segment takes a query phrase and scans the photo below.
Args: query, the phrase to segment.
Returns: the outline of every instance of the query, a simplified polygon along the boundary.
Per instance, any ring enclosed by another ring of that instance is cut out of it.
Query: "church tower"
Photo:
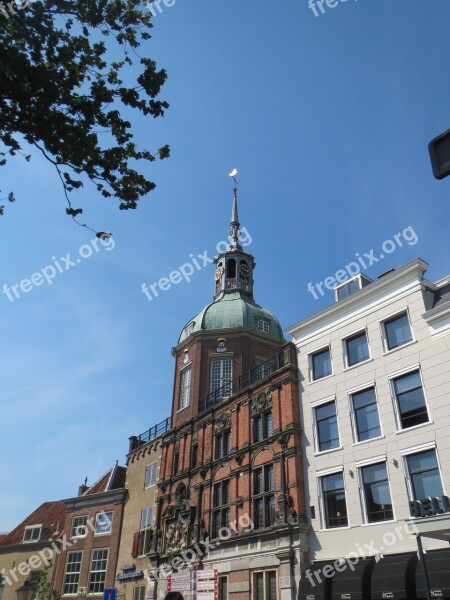
[[[297,361],[294,345],[284,339],[282,329],[274,314],[254,301],[254,257],[243,249],[238,212],[237,186],[235,181],[228,246],[215,260],[214,299],[186,323],[172,352],[176,360],[171,420],[173,428],[163,436],[155,527],[149,559],[150,598],[161,600],[200,600],[207,586],[201,578],[214,577],[216,588],[214,600],[291,600],[297,593],[300,569],[307,552],[307,528],[303,483]]]

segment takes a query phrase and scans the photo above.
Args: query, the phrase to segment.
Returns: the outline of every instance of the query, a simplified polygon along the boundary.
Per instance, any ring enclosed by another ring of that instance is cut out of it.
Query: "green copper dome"
[[[281,326],[275,316],[269,311],[256,304],[251,298],[243,297],[240,292],[236,292],[224,294],[224,295],[205,307],[199,314],[188,322],[181,333],[178,343],[182,342],[193,333],[202,330],[209,330],[232,329],[242,327],[253,329],[279,339],[283,339],[283,334]]]

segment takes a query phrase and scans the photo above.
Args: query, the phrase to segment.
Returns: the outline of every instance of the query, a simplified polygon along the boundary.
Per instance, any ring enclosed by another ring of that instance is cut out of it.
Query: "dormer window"
[[[258,318],[257,321],[257,329],[265,333],[270,333],[270,322],[267,320],[266,319]]]
[[[25,527],[23,541],[23,543],[28,543],[37,542],[40,540],[42,531],[42,525],[37,525],[33,526],[29,526]]]
[[[192,322],[188,324],[185,329],[185,333],[186,337],[190,336],[193,332],[194,331],[194,327],[195,323],[193,322]]]

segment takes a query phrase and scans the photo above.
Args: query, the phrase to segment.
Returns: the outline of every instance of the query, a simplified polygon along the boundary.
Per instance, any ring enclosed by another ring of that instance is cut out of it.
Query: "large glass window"
[[[331,359],[329,347],[325,349],[311,355],[312,380],[317,380],[325,377],[331,374],[332,371],[331,366]]]
[[[336,410],[336,404],[334,400],[315,408],[315,415],[317,447],[316,449],[320,452],[339,447],[339,437]]]
[[[73,517],[72,521],[71,530],[71,538],[80,537],[86,537],[87,531],[87,516],[76,516],[78,517]]]
[[[429,420],[419,369],[397,378],[393,380],[394,389],[398,407],[400,426],[404,429],[428,422]]]
[[[228,479],[214,484],[213,489],[213,500],[212,523],[211,537],[216,538],[219,534],[220,529],[229,526],[230,518],[230,480]]]
[[[361,467],[361,473],[364,496],[367,522],[369,523],[389,520],[393,519],[392,503],[387,471],[385,462]]]
[[[102,512],[97,514],[96,517],[95,534],[110,534],[112,530],[113,512]]]
[[[103,593],[105,585],[107,567],[108,553],[108,549],[96,549],[92,551],[89,578],[88,592],[91,594],[99,594]]]
[[[272,526],[275,522],[275,490],[274,467],[272,463],[261,467],[254,470],[253,477],[253,520],[255,529]]]
[[[384,322],[387,350],[391,350],[399,347],[411,341],[412,339],[412,333],[407,313],[404,313]]]
[[[78,594],[78,589],[81,570],[82,556],[83,553],[80,551],[78,552],[68,552],[66,562],[64,579],[63,586],[63,595],[72,594]]]
[[[276,571],[266,571],[264,572],[260,572],[254,573],[253,600],[277,600],[277,590]]]
[[[138,555],[141,556],[147,554],[149,551],[153,532],[151,528],[153,516],[153,507],[148,507],[143,509],[141,513],[141,523],[140,527],[139,538]]]
[[[374,387],[352,394],[352,403],[354,415],[355,427],[355,437],[358,442],[363,441],[377,437],[381,435],[381,430],[375,391]]]
[[[231,432],[229,429],[215,435],[215,459],[226,457],[230,453],[231,447]]]
[[[257,415],[253,417],[253,441],[258,442],[263,440],[271,436],[273,432],[273,420],[272,411],[267,411]]]
[[[219,396],[222,397],[230,396],[232,392],[232,359],[223,359],[219,360],[213,360],[211,364],[211,393],[220,390]]]
[[[363,332],[349,338],[345,342],[346,347],[347,363],[348,367],[352,366],[369,359],[369,350],[368,345],[367,336],[366,332]]]
[[[344,487],[343,472],[321,477],[322,498],[324,517],[324,525],[327,529],[348,526],[347,508]]]
[[[190,402],[191,385],[192,369],[188,368],[181,372],[180,394],[179,405],[179,411],[189,406]]]
[[[157,463],[155,462],[146,467],[145,478],[145,488],[151,487],[152,486],[156,484],[157,474]]]
[[[444,493],[437,460],[436,452],[435,448],[410,455],[406,457],[413,498],[412,499],[422,501],[429,497],[438,497],[440,500]]]

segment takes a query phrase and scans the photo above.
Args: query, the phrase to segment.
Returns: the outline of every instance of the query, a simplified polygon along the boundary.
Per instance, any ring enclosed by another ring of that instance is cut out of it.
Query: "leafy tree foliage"
[[[75,219],[83,211],[72,207],[69,198],[70,192],[83,186],[83,176],[92,181],[101,196],[118,199],[120,210],[135,209],[139,200],[156,186],[141,173],[140,164],[169,156],[169,147],[165,146],[156,151],[138,148],[133,140],[132,124],[125,117],[131,113],[155,117],[163,116],[168,103],[157,99],[167,74],[164,69],[159,69],[154,61],[137,53],[143,42],[150,38],[151,12],[138,0],[16,0],[0,6],[0,165],[4,165],[9,158],[21,153],[28,161],[21,147],[23,139],[40,151],[55,167],[62,183],[68,204],[67,213]]]

